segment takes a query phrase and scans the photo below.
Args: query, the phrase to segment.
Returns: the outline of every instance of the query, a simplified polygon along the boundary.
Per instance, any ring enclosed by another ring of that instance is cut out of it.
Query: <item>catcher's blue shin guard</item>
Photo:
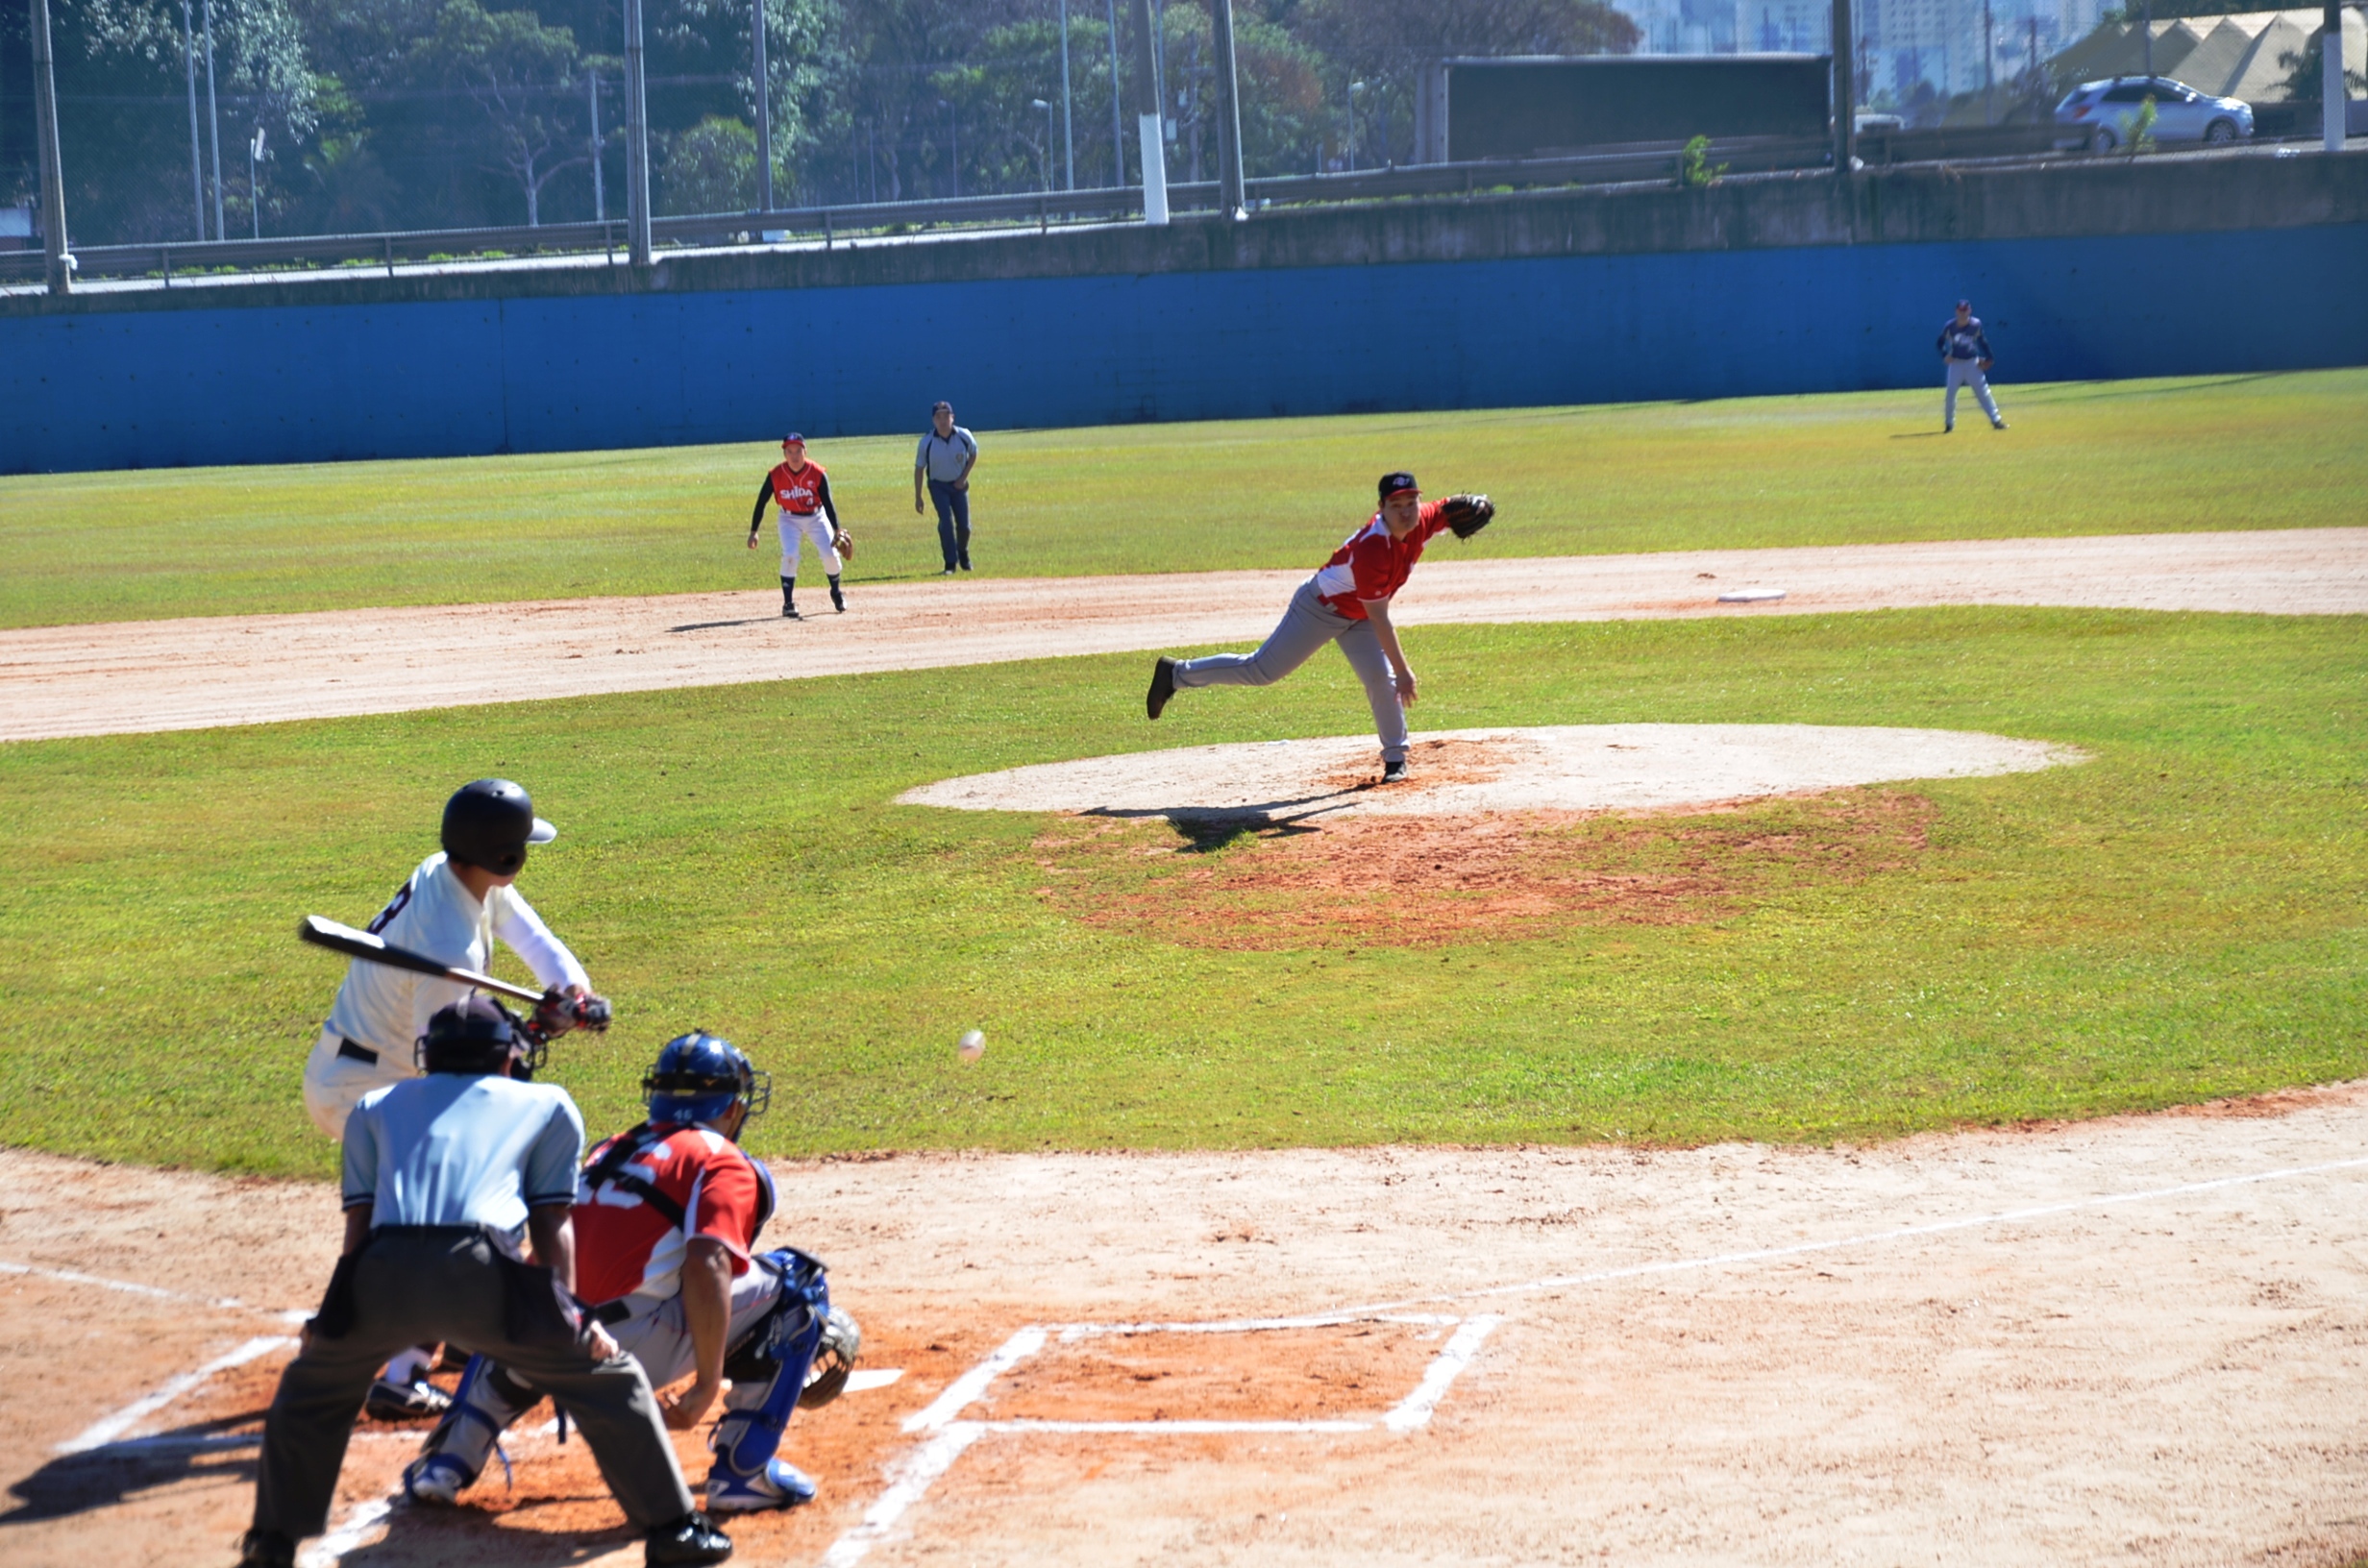
[[[827,1288],[819,1263],[791,1248],[762,1255],[755,1262],[780,1276],[784,1287],[775,1310],[727,1360],[726,1372],[733,1384],[712,1439],[716,1459],[706,1483],[710,1512],[790,1507],[811,1500],[815,1487],[802,1473],[775,1458],[822,1339],[828,1305]]]
[[[484,1356],[470,1356],[448,1410],[423,1447],[423,1458],[406,1469],[406,1492],[442,1502],[476,1480],[489,1456],[497,1452],[502,1432],[542,1397]]]

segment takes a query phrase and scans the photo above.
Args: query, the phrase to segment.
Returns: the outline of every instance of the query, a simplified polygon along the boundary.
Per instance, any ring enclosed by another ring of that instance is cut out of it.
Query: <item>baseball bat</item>
[[[428,975],[439,977],[530,1003],[540,1002],[544,992],[506,982],[480,971],[446,965],[426,954],[388,943],[375,934],[346,926],[318,916],[307,916],[299,927],[299,940],[355,958]]]

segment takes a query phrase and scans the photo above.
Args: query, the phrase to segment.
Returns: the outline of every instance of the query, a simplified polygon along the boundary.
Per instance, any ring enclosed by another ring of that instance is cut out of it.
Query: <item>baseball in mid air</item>
[[[973,1029],[964,1033],[957,1041],[957,1054],[962,1060],[974,1062],[981,1058],[985,1050],[985,1037],[982,1031]]]

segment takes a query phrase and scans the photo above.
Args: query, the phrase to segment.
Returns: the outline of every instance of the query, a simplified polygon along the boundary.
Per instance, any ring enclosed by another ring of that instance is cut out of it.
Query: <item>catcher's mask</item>
[[[515,875],[526,864],[528,845],[552,842],[556,829],[534,815],[530,798],[522,787],[506,779],[476,779],[456,792],[446,803],[441,825],[441,845],[451,860],[476,866],[500,875]]]
[[[744,1105],[751,1119],[763,1114],[770,1104],[770,1075],[753,1068],[747,1056],[726,1040],[697,1029],[667,1041],[643,1084],[652,1124],[707,1123],[722,1119],[735,1104]]]
[[[541,1063],[544,1047],[524,1029],[520,1018],[493,999],[479,994],[438,1010],[430,1019],[427,1032],[414,1042],[414,1061],[423,1072],[471,1075],[506,1074],[528,1079]]]

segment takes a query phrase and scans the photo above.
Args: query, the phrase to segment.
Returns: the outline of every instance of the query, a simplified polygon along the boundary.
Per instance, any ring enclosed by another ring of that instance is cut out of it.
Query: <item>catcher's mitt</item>
[[[1468,539],[1487,526],[1495,513],[1492,503],[1486,495],[1458,494],[1445,498],[1442,504],[1442,513],[1449,527],[1459,539]]]
[[[841,529],[835,533],[833,540],[833,548],[843,560],[852,560],[855,553],[855,542],[851,534]]]
[[[811,1363],[806,1383],[798,1399],[800,1408],[816,1409],[832,1401],[843,1391],[857,1360],[862,1335],[854,1319],[843,1309],[833,1306],[826,1315],[821,1341]]]

